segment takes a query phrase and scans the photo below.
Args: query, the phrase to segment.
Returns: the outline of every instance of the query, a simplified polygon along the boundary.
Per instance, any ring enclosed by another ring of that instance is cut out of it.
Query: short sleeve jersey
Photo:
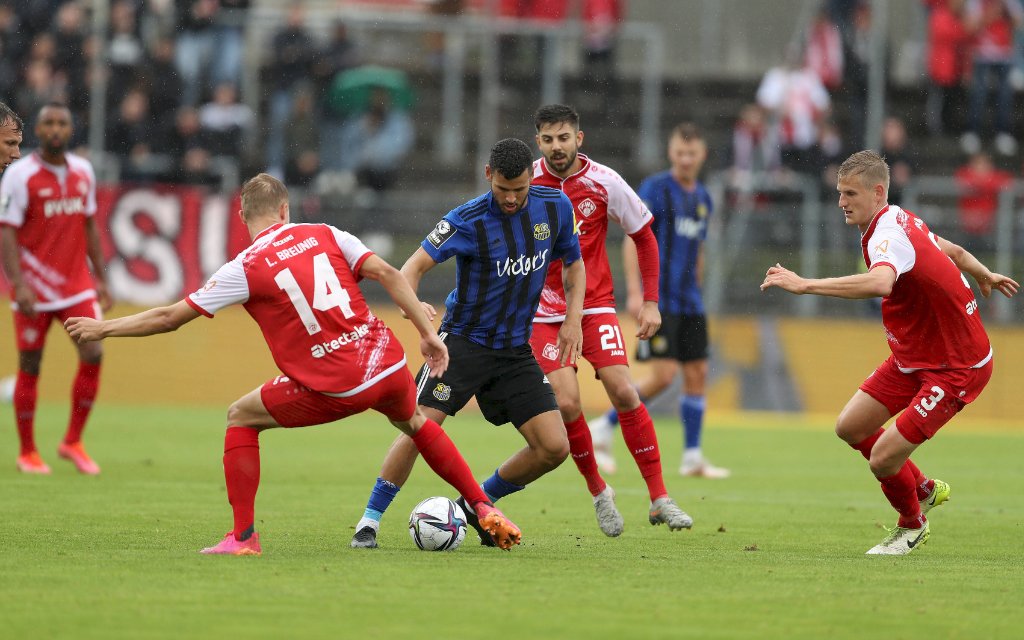
[[[242,304],[260,327],[277,365],[283,373],[311,390],[338,396],[352,395],[366,389],[405,365],[404,351],[395,336],[369,309],[357,285],[359,268],[373,253],[355,236],[325,224],[277,224],[261,232],[249,247],[213,274],[204,287],[188,296],[186,302],[200,313],[212,317],[218,310],[233,304]]]
[[[991,347],[980,317],[975,296],[968,282],[948,256],[939,248],[936,238],[920,218],[891,204],[877,213],[862,236],[862,249],[865,262],[869,269],[880,267],[893,269],[898,276],[890,295],[882,300],[882,317],[889,345],[899,367],[905,372],[918,369],[972,368],[985,363],[991,354]]]
[[[434,261],[440,263],[454,256],[457,262],[456,288],[446,298],[446,310],[441,329],[461,336],[486,347],[497,349],[516,347],[528,342],[547,272],[559,261],[570,264],[580,259],[580,246],[574,228],[572,205],[564,193],[550,188],[530,186],[525,206],[515,214],[509,215],[501,211],[490,191],[447,213],[422,243],[422,247]]]
[[[25,281],[36,294],[38,311],[61,310],[97,296],[88,266],[85,221],[96,213],[96,180],[90,161],[70,153],[65,154],[67,164],[59,167],[46,164],[36,153],[14,162],[6,171],[0,183],[0,225],[15,227],[21,268]]]
[[[573,206],[580,247],[586,269],[587,286],[584,305],[584,314],[606,313],[615,311],[613,284],[606,246],[609,218],[620,225],[627,234],[634,234],[650,223],[652,217],[645,204],[617,172],[588,158],[579,153],[583,165],[578,172],[564,179],[550,172],[543,157],[535,162],[532,183],[561,190],[567,195]],[[536,322],[560,322],[565,319],[566,303],[562,283],[561,266],[556,264],[549,271],[536,318]]]
[[[708,223],[713,209],[710,195],[702,183],[697,182],[692,190],[684,189],[668,170],[646,178],[637,192],[649,208],[654,218],[652,230],[658,241],[660,261],[659,296],[659,307],[662,313],[678,315],[704,314],[700,285],[697,279],[697,264],[701,243],[706,239]]]

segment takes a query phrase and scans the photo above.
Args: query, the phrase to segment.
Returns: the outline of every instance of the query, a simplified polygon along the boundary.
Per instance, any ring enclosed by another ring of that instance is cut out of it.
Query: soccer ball
[[[467,532],[466,516],[461,507],[446,497],[431,497],[420,502],[412,511],[409,521],[409,529],[412,539],[421,550],[438,551],[455,550],[463,541]]]

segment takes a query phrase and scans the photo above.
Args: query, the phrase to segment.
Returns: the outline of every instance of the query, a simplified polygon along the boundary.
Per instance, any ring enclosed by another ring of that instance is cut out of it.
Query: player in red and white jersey
[[[885,496],[900,516],[897,525],[882,542],[866,552],[872,555],[906,555],[919,546],[930,535],[926,513],[949,499],[950,484],[926,477],[910,459],[912,453],[981,393],[992,375],[992,349],[980,318],[976,297],[961,270],[973,276],[985,298],[995,289],[1010,298],[1020,289],[1016,281],[988,269],[966,250],[931,233],[919,217],[887,203],[889,167],[873,150],[852,154],[840,167],[838,175],[839,206],[843,209],[847,224],[860,228],[867,273],[827,279],[805,279],[779,265],[769,268],[761,290],[775,286],[797,294],[816,294],[852,299],[883,297],[882,318],[892,355],[870,375],[841,412],[836,427],[837,435],[867,458]],[[883,429],[884,424],[898,413],[893,429]]]
[[[588,273],[583,315],[583,357],[590,361],[620,417],[624,439],[647,485],[650,498],[649,523],[666,524],[673,530],[692,527],[692,520],[669,496],[665,487],[654,425],[631,380],[622,333],[616,316],[611,273],[605,246],[609,219],[620,225],[636,244],[644,297],[638,316],[638,338],[649,339],[662,324],[658,304],[659,247],[650,227],[653,218],[641,199],[614,170],[599,164],[578,152],[583,140],[578,114],[570,106],[554,104],[541,107],[535,115],[536,140],[543,157],[535,162],[533,184],[561,189],[572,201],[583,260]],[[533,353],[553,388],[567,432],[571,454],[592,495],[599,527],[607,536],[619,536],[625,524],[614,502],[614,492],[601,476],[595,460],[591,434],[582,411],[575,362],[563,363],[559,356],[557,335],[566,314],[560,264],[551,264],[530,339]]]
[[[70,316],[98,317],[111,306],[104,273],[104,261],[93,216],[96,210],[96,180],[90,162],[66,151],[73,131],[70,111],[63,104],[51,103],[41,108],[34,128],[41,147],[34,153],[11,164],[0,181],[0,242],[4,269],[11,287],[19,365],[13,400],[20,445],[17,467],[21,472],[46,474],[51,471],[39,454],[34,439],[34,421],[40,365],[48,329],[54,318],[62,322]],[[80,365],[72,387],[72,406],[67,430],[57,455],[72,461],[80,472],[93,475],[101,471],[82,446],[81,437],[98,391],[102,352],[99,344],[78,345]]]
[[[420,331],[420,348],[433,375],[441,375],[448,365],[448,353],[416,296],[400,272],[372,253],[358,238],[325,224],[289,224],[288,192],[282,182],[267,174],[259,174],[242,186],[240,214],[252,238],[252,245],[216,272],[204,287],[175,304],[112,320],[70,318],[64,326],[80,344],[116,336],[145,336],[174,330],[202,315],[211,316],[226,305],[241,304],[259,325],[274,358],[284,375],[277,376],[235,402],[229,409],[223,461],[229,501],[233,509],[234,527],[218,544],[201,551],[208,554],[259,555],[262,551],[254,525],[254,504],[259,481],[259,433],[267,428],[308,426],[330,422],[371,409],[382,413],[398,428],[411,437],[430,467],[463,495],[500,546],[508,548],[519,541],[520,531],[489,502],[458,450],[438,424],[426,418],[416,405],[416,389],[397,338],[369,309],[356,283],[363,277],[379,282]]]

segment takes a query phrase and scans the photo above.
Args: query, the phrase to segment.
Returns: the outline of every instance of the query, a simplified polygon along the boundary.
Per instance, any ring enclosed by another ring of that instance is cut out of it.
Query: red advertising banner
[[[107,273],[111,291],[117,301],[149,306],[173,302],[201,287],[212,273],[251,243],[247,231],[238,214],[240,202],[238,193],[227,195],[193,187],[148,185],[143,186],[100,185],[97,190],[98,209],[96,218],[107,263]]]

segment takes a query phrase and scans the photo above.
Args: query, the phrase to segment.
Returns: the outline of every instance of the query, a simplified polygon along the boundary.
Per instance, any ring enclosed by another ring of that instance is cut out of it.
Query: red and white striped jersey
[[[974,368],[986,364],[992,355],[991,345],[981,320],[975,295],[968,282],[953,262],[939,247],[935,236],[919,217],[890,204],[875,215],[861,239],[864,260],[869,269],[881,266],[892,268],[898,276],[890,295],[882,300],[882,317],[889,345],[900,369],[905,372],[919,369]]]
[[[582,164],[581,170],[563,179],[550,172],[543,157],[535,162],[532,184],[563,190],[572,202],[583,262],[586,270],[586,291],[584,303],[584,314],[608,313],[615,311],[613,283],[606,247],[606,242],[609,218],[620,225],[627,234],[634,234],[651,222],[652,216],[643,201],[616,171],[591,160],[583,154],[578,154]],[[562,322],[565,316],[566,304],[562,282],[562,262],[553,262],[550,266],[534,322]]]
[[[344,397],[363,391],[405,365],[405,355],[400,343],[387,326],[370,311],[357,285],[360,266],[373,254],[357,237],[326,224],[277,224],[261,232],[249,247],[214,273],[204,287],[188,296],[186,300],[196,311],[210,317],[220,309],[233,304],[242,304],[260,327],[277,365],[284,374],[308,388],[322,393]]]
[[[0,182],[0,224],[15,227],[23,280],[33,289],[37,299],[36,309],[40,311],[60,310],[96,297],[93,281],[88,265],[85,220],[96,213],[96,181],[92,166],[88,160],[70,153],[65,154],[67,165],[55,166],[46,163],[34,152],[9,166]]]

